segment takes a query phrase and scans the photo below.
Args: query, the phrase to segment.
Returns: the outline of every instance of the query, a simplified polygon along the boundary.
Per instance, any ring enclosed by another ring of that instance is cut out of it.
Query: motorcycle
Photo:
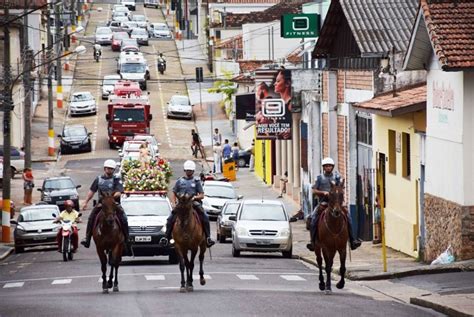
[[[66,221],[62,220],[59,220],[60,223],[62,227],[61,228],[62,243],[61,248],[61,252],[63,256],[63,261],[66,262],[69,260],[73,260],[73,248],[72,244],[73,226],[75,224],[67,220]],[[79,213],[79,217],[81,217],[83,213]],[[52,215],[56,218],[55,214]]]
[[[161,75],[162,74],[163,76],[166,66],[165,62],[161,61],[159,62],[158,63],[158,69]]]

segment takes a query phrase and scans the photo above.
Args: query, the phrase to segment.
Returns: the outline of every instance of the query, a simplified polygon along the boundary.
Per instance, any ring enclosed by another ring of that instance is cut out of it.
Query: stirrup
[[[162,237],[159,242],[159,246],[160,245],[164,247],[168,245],[169,244],[169,240],[165,237]]]

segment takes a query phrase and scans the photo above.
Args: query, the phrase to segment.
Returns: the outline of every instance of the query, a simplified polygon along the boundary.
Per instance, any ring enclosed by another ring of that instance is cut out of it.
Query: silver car
[[[15,225],[14,234],[15,252],[19,253],[23,252],[25,247],[44,246],[57,246],[56,236],[61,226],[53,222],[55,219],[52,214],[59,215],[60,211],[57,205],[36,205],[22,208],[17,220],[11,220],[10,222]]]
[[[112,41],[112,35],[113,33],[111,28],[109,27],[99,27],[96,29],[95,36],[95,43],[102,45],[110,45]]]
[[[171,39],[172,37],[171,33],[168,27],[165,23],[151,23],[148,28],[148,30],[150,37],[167,39]]]
[[[146,28],[148,24],[148,21],[144,15],[133,15],[131,21],[136,22],[138,27],[142,28]]]
[[[217,239],[220,243],[224,243],[226,240],[226,238],[232,238],[232,228],[235,222],[229,219],[230,216],[235,216],[239,207],[241,202],[235,201],[229,201],[224,204],[221,214],[218,216],[216,224],[217,230]]]
[[[139,28],[134,28],[131,33],[130,38],[135,39],[136,39],[139,45],[144,45],[148,46],[149,42],[149,38],[148,33],[144,28],[137,27]]]
[[[102,88],[102,99],[105,100],[113,93],[114,89],[115,83],[121,79],[121,75],[107,75],[103,77]]]
[[[75,115],[86,114],[97,114],[97,104],[95,99],[93,95],[89,92],[77,92],[72,95],[71,100],[69,106],[69,112],[71,116]]]
[[[167,117],[170,118],[174,117],[177,118],[183,118],[191,120],[193,119],[193,112],[191,104],[189,99],[187,96],[179,95],[173,95],[170,100],[167,104]]]
[[[247,200],[242,202],[237,212],[236,216],[230,216],[228,220],[235,221],[232,231],[232,255],[236,257],[240,256],[241,251],[264,252],[281,252],[285,258],[292,258],[292,232],[290,223],[297,220],[289,217],[282,202],[275,200]]]

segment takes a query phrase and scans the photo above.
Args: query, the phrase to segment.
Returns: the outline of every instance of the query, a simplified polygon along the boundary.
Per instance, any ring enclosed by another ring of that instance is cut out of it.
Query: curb
[[[439,304],[420,298],[416,297],[412,298],[410,298],[410,304],[432,309],[438,312],[445,314],[449,316],[458,317],[472,317],[473,315],[465,313],[447,306]]]
[[[4,252],[4,253],[0,255],[0,261],[4,260],[5,259],[11,254],[13,253],[14,249],[13,247],[8,247],[8,250]]]
[[[42,158],[37,159],[33,159],[32,162],[35,163],[41,163],[52,162],[56,162],[57,160],[57,156],[54,157]]]

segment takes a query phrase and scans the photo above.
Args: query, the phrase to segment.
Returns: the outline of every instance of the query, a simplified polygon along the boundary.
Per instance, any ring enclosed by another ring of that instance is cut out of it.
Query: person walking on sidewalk
[[[213,137],[212,135],[214,145],[217,144],[217,143],[222,144],[222,136],[219,132],[219,129],[217,128],[215,128],[214,131]]]
[[[34,179],[31,168],[26,168],[23,170],[24,190],[24,204],[27,205],[31,205],[32,203],[32,193],[34,186]]]
[[[289,172],[285,171],[284,175],[280,180],[280,188],[281,186],[280,195],[276,198],[282,198],[284,193],[285,195],[286,193],[286,186],[288,182],[288,173]]]
[[[234,162],[235,162],[235,170],[238,170],[239,151],[240,150],[237,142],[234,142],[234,143],[231,149],[232,153],[232,157]]]
[[[226,159],[230,158],[232,153],[231,146],[228,139],[225,139],[224,144],[222,151],[222,155],[224,159]]]
[[[222,148],[219,142],[217,142],[214,146],[213,150],[214,160],[213,173],[222,173]]]
[[[334,183],[337,185],[341,182],[341,175],[336,171],[334,171],[335,164],[332,158],[328,157],[322,160],[323,174],[318,175],[315,183],[313,187],[313,193],[319,197],[319,202],[313,212],[311,220],[310,233],[310,243],[306,245],[310,251],[314,251],[314,245],[318,238],[318,223],[320,214],[327,206],[329,199],[329,193],[331,189],[331,184]],[[350,215],[347,215],[348,225],[348,231],[351,249],[355,250],[361,245],[360,241],[354,238],[352,230],[352,223]]]
[[[202,155],[201,144],[201,140],[199,134],[193,129],[191,130],[192,138],[192,143],[191,147],[192,151],[192,154],[196,159],[198,154],[200,151]],[[204,156],[203,157],[204,159]]]

